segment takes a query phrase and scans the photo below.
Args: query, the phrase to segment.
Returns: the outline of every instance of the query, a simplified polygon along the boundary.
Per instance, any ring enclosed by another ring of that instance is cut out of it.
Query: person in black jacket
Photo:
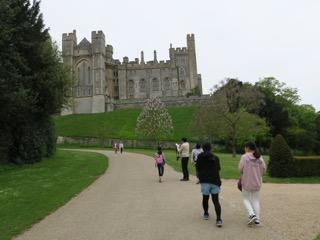
[[[211,152],[211,144],[206,142],[203,146],[203,152],[198,155],[196,166],[200,183],[201,185],[201,190],[203,197],[202,203],[204,212],[203,217],[207,221],[209,217],[208,208],[208,203],[211,194],[213,203],[215,208],[216,216],[216,226],[220,227],[222,226],[221,211],[221,207],[219,201],[219,197],[221,182],[219,171],[220,171],[220,161],[218,157]]]

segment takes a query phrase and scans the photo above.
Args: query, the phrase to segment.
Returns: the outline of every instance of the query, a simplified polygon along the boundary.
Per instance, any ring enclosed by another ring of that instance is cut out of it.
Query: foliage
[[[229,143],[231,146],[234,157],[235,156],[237,145],[242,144],[244,140],[256,140],[257,137],[262,136],[266,136],[268,131],[265,121],[254,114],[248,112],[253,112],[263,104],[263,97],[258,90],[248,84],[244,84],[236,79],[227,79],[226,81],[221,83],[221,86],[217,86],[212,94],[209,104],[202,107],[197,116],[195,130],[199,131],[200,135],[206,136],[213,140],[214,138],[223,140]]]
[[[137,120],[136,130],[137,134],[145,137],[151,140],[158,141],[173,134],[173,128],[172,119],[168,111],[163,102],[158,98],[151,98],[146,101],[144,108],[140,114]]]
[[[55,155],[40,162],[32,165],[27,165],[19,166],[12,164],[0,165],[0,184],[1,188],[0,209],[0,240],[8,240],[21,233],[66,203],[77,194],[87,187],[99,176],[104,173],[107,167],[106,157],[98,153],[94,153],[58,150]]]
[[[55,144],[53,127],[51,119],[51,115],[59,112],[63,104],[66,103],[66,92],[70,85],[70,80],[67,69],[63,66],[59,53],[56,46],[51,41],[48,31],[44,26],[42,16],[39,9],[39,1],[17,0],[4,0],[0,2],[0,20],[1,24],[0,33],[0,48],[2,49],[0,53],[0,100],[1,104],[0,115],[0,126],[1,134],[0,139],[1,149],[7,154],[9,161],[18,163],[39,161],[42,157],[53,153]]]
[[[268,171],[270,176],[275,177],[291,177],[295,176],[294,162],[292,153],[290,148],[285,140],[282,135],[277,135],[273,140],[270,147],[270,160],[268,166]]]
[[[296,175],[298,177],[316,176],[320,176],[320,156],[308,156],[306,157],[295,157],[294,159],[294,163]]]
[[[146,137],[138,135],[137,137],[135,130],[137,119],[142,110],[143,109],[118,109],[112,112],[89,114],[80,114],[61,116],[55,116],[54,119],[58,136],[83,137],[90,137],[116,139],[128,139],[133,140],[135,139],[142,140]],[[180,136],[185,136],[191,140],[196,141],[191,129],[196,111],[196,107],[192,106],[185,106],[181,107],[169,107],[168,109],[170,116],[171,114],[174,129],[173,134],[164,138],[163,140],[172,141],[176,141],[182,137]]]

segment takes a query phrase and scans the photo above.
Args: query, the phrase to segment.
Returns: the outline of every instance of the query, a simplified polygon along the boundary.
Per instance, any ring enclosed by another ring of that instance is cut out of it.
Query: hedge
[[[296,157],[294,158],[294,162],[296,174],[297,177],[317,176],[320,176],[320,156],[306,156],[304,157]]]

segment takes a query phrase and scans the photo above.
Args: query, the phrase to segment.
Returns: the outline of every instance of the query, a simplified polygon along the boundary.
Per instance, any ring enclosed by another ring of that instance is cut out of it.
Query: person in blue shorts
[[[208,213],[209,205],[210,194],[215,208],[216,216],[216,226],[221,228],[223,223],[221,217],[221,206],[219,200],[219,196],[221,183],[220,174],[219,175],[220,169],[220,161],[218,157],[211,152],[211,144],[206,142],[203,146],[203,152],[199,154],[197,159],[196,166],[197,171],[199,180],[201,185],[201,190],[203,197],[202,203],[204,212],[203,217],[205,220],[209,220],[209,211]]]

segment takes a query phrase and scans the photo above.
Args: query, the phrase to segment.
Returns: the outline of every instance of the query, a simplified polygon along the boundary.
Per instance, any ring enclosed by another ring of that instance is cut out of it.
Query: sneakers
[[[203,215],[203,219],[206,220],[210,219],[209,218],[209,214],[208,213],[204,213]]]
[[[250,225],[251,225],[257,221],[259,222],[258,217],[257,219],[256,215],[251,215],[253,216],[249,216],[249,220],[247,224]]]
[[[217,220],[216,222],[216,226],[220,228],[221,228],[223,224],[222,220]]]
[[[255,225],[258,226],[260,225],[260,220],[258,219],[257,218],[254,222]]]
[[[163,182],[162,181],[161,177],[159,177],[159,183]]]

